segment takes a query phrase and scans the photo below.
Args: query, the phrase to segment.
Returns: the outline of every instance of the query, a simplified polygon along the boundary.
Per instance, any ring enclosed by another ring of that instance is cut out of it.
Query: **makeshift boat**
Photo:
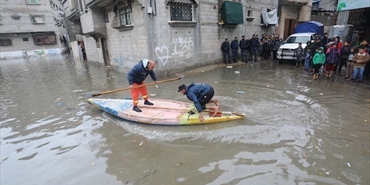
[[[129,121],[142,123],[146,124],[169,125],[184,125],[205,124],[222,122],[240,119],[246,119],[246,115],[232,112],[218,112],[216,116],[212,116],[210,112],[203,112],[204,120],[206,121],[202,122],[198,119],[199,113],[195,108],[194,104],[179,101],[163,99],[157,99],[151,98],[150,101],[155,104],[151,106],[143,104],[143,100],[141,100],[138,106],[143,112],[136,112],[132,110],[133,104],[132,99],[105,99],[91,98],[87,99],[88,103],[95,106],[100,109],[110,114]]]

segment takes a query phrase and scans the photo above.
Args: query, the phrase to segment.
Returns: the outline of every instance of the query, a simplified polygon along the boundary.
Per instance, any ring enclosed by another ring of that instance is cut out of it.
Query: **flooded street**
[[[125,74],[111,71],[104,68],[72,61],[66,56],[52,59],[38,58],[0,61],[1,97],[0,103],[1,113],[1,185],[83,185],[119,184],[160,185],[176,184],[197,185],[240,185],[261,184],[338,185],[351,184],[366,185],[370,184],[370,89],[368,85],[351,83],[340,79],[312,81],[310,76],[288,64],[263,63],[241,64],[229,69],[224,66],[210,71],[185,74],[184,80],[160,84],[158,89],[153,86],[148,87],[149,94],[155,97],[184,101],[189,101],[177,92],[177,87],[183,83],[199,82],[213,85],[221,105],[221,110],[241,112],[247,115],[247,119],[230,122],[191,126],[156,126],[125,122],[95,108],[86,102],[85,97],[86,92],[111,90],[129,86]],[[101,98],[121,98],[130,97],[130,91],[125,91],[101,96]],[[157,78],[163,80],[174,76]],[[152,81],[149,76],[147,83]]]

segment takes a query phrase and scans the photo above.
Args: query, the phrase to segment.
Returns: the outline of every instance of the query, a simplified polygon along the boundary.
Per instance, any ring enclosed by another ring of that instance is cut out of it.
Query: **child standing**
[[[299,43],[297,48],[295,49],[296,63],[296,68],[301,64],[303,52],[304,51],[302,47],[302,43]]]
[[[305,53],[305,57],[304,70],[305,71],[307,72],[309,69],[310,61],[312,57],[311,56],[311,42],[309,41],[307,41],[306,46],[304,49]]]
[[[361,83],[363,82],[363,78],[364,68],[366,64],[366,63],[370,61],[370,57],[368,53],[365,53],[365,48],[362,46],[359,47],[359,51],[353,58],[353,63],[354,67],[353,80],[355,80],[358,73],[359,77],[359,82]]]
[[[325,67],[326,73],[326,77],[327,79],[331,79],[336,66],[339,60],[339,55],[340,53],[338,48],[337,47],[337,43],[333,43],[331,47],[327,50],[326,55],[327,53],[328,57]]]
[[[353,62],[353,58],[355,54],[356,54],[355,49],[354,47],[351,47],[349,53],[348,52],[348,57],[346,69],[346,75],[345,79],[347,80],[351,80],[349,79],[353,76],[352,75],[354,69]]]
[[[314,55],[313,60],[313,70],[314,68],[313,72],[314,72],[313,76],[313,80],[314,80],[318,79],[318,74],[321,67],[325,62],[326,60],[326,56],[323,52],[324,49],[321,47],[316,51],[318,52]]]

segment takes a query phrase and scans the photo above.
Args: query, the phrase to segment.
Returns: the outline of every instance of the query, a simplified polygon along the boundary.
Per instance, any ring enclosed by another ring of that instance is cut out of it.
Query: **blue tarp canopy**
[[[300,24],[297,26],[296,27],[294,32],[297,33],[308,33],[313,32],[318,34],[322,36],[323,36],[324,32],[324,25],[322,23],[314,21],[310,21],[305,23]]]

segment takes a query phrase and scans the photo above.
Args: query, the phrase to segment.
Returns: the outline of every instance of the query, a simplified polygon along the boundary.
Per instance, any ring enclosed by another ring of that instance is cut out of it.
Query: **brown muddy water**
[[[369,184],[370,158],[370,131],[369,124],[370,98],[368,85],[345,82],[339,79],[311,81],[311,77],[292,65],[267,63],[237,65],[230,69],[224,66],[205,72],[187,74],[183,80],[159,85],[158,89],[153,86],[148,87],[149,93],[157,98],[165,98],[184,101],[189,101],[177,92],[177,87],[182,83],[199,82],[212,84],[216,91],[216,96],[220,101],[222,110],[244,112],[248,119],[207,125],[187,126],[155,126],[132,123],[117,119],[89,105],[85,100],[85,93],[93,91],[105,91],[128,86],[126,75],[92,65],[87,65],[72,61],[65,57],[50,58],[41,58],[0,61],[1,99],[0,103],[1,113],[1,185],[102,185],[138,184],[143,185],[170,185],[175,184],[198,185],[243,185],[256,184],[317,185]],[[104,98],[120,98],[129,97],[129,91],[100,96]],[[159,77],[161,81],[167,78]]]

